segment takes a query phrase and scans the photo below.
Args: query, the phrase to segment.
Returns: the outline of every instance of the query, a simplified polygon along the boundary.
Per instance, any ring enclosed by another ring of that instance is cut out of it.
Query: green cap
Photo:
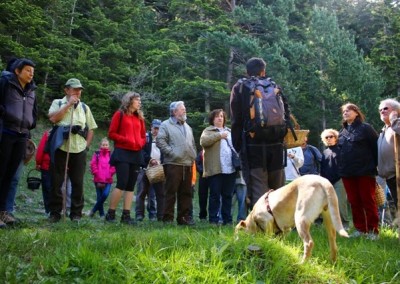
[[[65,85],[67,87],[73,88],[77,88],[84,89],[84,88],[81,83],[80,80],[79,80],[75,78],[72,78],[68,80]]]

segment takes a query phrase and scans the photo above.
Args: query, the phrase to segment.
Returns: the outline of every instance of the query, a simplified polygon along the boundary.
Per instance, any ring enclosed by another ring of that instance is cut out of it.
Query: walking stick
[[[72,127],[74,112],[74,111],[76,108],[79,102],[74,105],[74,109],[72,110],[69,129],[68,135],[67,146],[67,154],[66,159],[64,176],[64,180],[62,188],[63,202],[63,216],[62,214],[63,220],[65,220],[66,214],[66,207],[67,191],[66,186],[67,188],[68,169],[69,157],[70,153],[70,149],[71,139],[70,139]]]
[[[400,210],[399,212],[400,204],[400,155],[400,136],[399,134],[395,134],[394,141],[395,146],[394,149],[395,156],[396,174],[397,198],[398,196],[397,204],[397,208],[396,217],[393,225],[397,225],[398,236],[400,241]]]

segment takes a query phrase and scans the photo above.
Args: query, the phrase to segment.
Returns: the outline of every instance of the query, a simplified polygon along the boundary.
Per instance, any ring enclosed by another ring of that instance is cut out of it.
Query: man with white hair
[[[178,225],[195,225],[191,215],[192,202],[193,192],[191,186],[192,168],[196,155],[196,148],[192,130],[190,126],[186,123],[186,109],[183,101],[177,101],[171,103],[169,108],[170,112],[170,118],[162,122],[156,140],[156,144],[162,154],[162,161],[164,168],[166,178],[165,185],[165,198],[163,223],[172,223],[174,218],[174,212],[175,202],[177,199],[177,221]]]

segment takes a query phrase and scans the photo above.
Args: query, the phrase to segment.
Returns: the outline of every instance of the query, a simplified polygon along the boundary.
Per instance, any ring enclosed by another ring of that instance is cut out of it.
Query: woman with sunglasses
[[[365,234],[368,239],[377,240],[379,231],[378,226],[379,221],[378,210],[375,200],[375,194],[376,182],[375,177],[377,173],[377,143],[378,135],[372,126],[364,122],[365,117],[356,104],[348,103],[341,107],[343,120],[342,121],[343,126],[339,134],[339,174],[342,178],[343,183],[351,206],[353,218],[353,223],[356,230],[351,236],[358,237]]]
[[[391,99],[386,99],[381,101],[379,107],[380,118],[385,124],[383,128],[378,140],[378,172],[379,176],[385,179],[390,191],[392,199],[397,209],[398,196],[397,196],[396,173],[395,163],[394,156],[394,137],[396,133],[400,135],[400,119],[398,119],[399,114],[400,110],[400,104],[397,100]]]
[[[338,142],[339,132],[336,130],[331,128],[329,129],[325,129],[321,134],[321,139],[323,143],[327,148],[323,151],[321,163],[321,176],[327,178],[333,185],[338,198],[339,204],[339,209],[342,222],[344,227],[348,230],[351,217],[350,206],[348,201],[346,192],[338,170],[338,157],[339,153]]]

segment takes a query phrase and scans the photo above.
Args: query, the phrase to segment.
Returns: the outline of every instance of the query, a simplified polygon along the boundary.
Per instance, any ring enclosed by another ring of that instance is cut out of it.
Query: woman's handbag
[[[376,184],[375,197],[377,206],[379,207],[384,205],[385,201],[385,193],[383,188],[377,183]]]
[[[153,184],[163,182],[165,181],[165,176],[163,166],[164,165],[160,164],[152,166],[149,164],[145,172],[148,179],[151,184]]]
[[[231,145],[230,146],[229,140],[226,140],[229,147],[230,147],[231,151],[232,166],[234,167],[236,171],[237,171],[241,170],[242,166],[241,165],[241,160],[239,155]]]

